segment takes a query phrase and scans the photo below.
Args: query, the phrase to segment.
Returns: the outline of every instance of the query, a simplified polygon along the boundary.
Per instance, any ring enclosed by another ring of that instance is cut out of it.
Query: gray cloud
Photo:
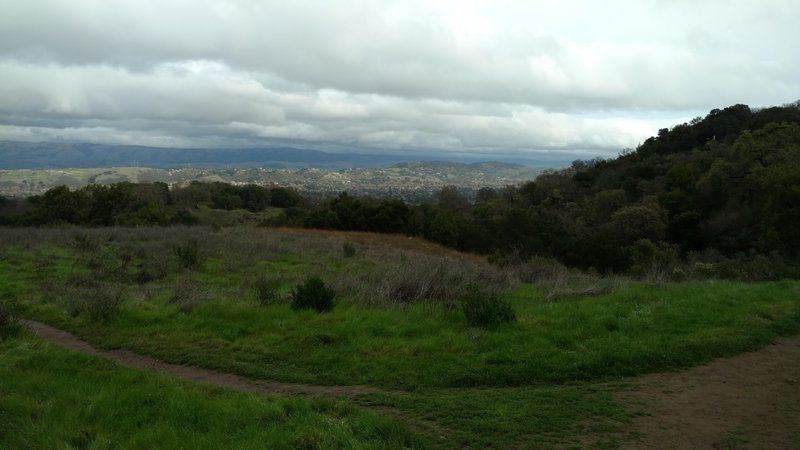
[[[533,2],[456,0],[296,2],[238,1],[150,1],[30,0],[0,4],[0,138],[68,138],[171,143],[175,145],[234,145],[266,139],[298,139],[394,149],[503,152],[557,150],[610,154],[635,145],[658,128],[737,102],[763,106],[795,100],[800,90],[800,41],[794,21],[800,14],[800,4],[792,1],[594,1]]]

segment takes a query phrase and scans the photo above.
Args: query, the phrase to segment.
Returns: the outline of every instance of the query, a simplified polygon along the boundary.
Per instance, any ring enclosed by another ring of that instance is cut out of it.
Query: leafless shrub
[[[177,306],[180,311],[185,312],[189,312],[194,308],[207,301],[210,295],[207,289],[187,276],[183,276],[177,280],[170,297],[169,302]]]
[[[608,294],[618,289],[625,282],[621,277],[611,276],[600,276],[591,274],[575,269],[570,269],[554,259],[539,257],[532,257],[531,259],[523,263],[508,267],[508,269],[514,271],[521,281],[531,283],[544,288],[546,292],[545,297],[548,301],[570,295],[577,295],[592,296]]]
[[[488,290],[498,290],[508,286],[508,278],[507,274],[486,263],[479,263],[446,257],[438,257],[419,254],[405,255],[405,261],[376,268],[358,277],[348,275],[339,277],[331,284],[337,289],[353,296],[366,304],[377,306],[403,305],[423,301],[432,301],[452,308],[464,294],[468,285],[479,285]]]
[[[262,275],[253,282],[253,290],[255,294],[256,300],[261,306],[267,306],[275,303],[281,300],[279,289],[281,283],[279,280]]]
[[[133,280],[139,284],[143,284],[162,279],[166,277],[169,273],[169,265],[168,260],[161,258],[153,258],[155,257],[142,259],[137,265],[135,273],[133,275]]]
[[[77,275],[63,283],[62,287],[59,291],[68,313],[75,318],[82,314],[87,314],[90,320],[94,321],[110,317],[116,313],[122,301],[122,290],[118,287],[97,277],[95,273],[90,272]]]

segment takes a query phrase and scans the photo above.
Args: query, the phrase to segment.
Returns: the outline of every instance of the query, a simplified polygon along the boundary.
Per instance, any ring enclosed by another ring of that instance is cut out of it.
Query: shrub
[[[471,286],[467,291],[462,301],[463,309],[467,323],[472,326],[478,326],[487,327],[516,320],[516,316],[510,302],[501,299],[494,293],[483,292],[475,286]]]
[[[169,299],[169,302],[176,305],[181,312],[189,312],[195,307],[203,303],[208,300],[209,292],[200,285],[195,283],[188,277],[181,277],[176,282],[175,288]]]
[[[344,242],[342,246],[343,254],[344,258],[350,258],[355,256],[356,254],[356,247],[350,242]]]
[[[508,263],[507,269],[514,272],[521,281],[534,284],[546,290],[545,299],[551,301],[561,297],[573,295],[586,296],[594,296],[608,294],[618,289],[622,283],[622,278],[610,276],[600,276],[590,270],[589,272],[583,272],[577,269],[571,269],[554,259],[537,256],[534,256],[524,263]]]
[[[165,278],[169,272],[166,260],[154,257],[147,257],[138,264],[135,272],[133,275],[133,279],[136,283],[143,284],[153,281]]]
[[[334,307],[335,292],[326,286],[324,282],[318,277],[308,277],[303,284],[298,285],[292,291],[292,302],[291,306],[293,310],[304,309],[313,309],[319,312],[331,311]]]
[[[628,249],[631,265],[630,270],[632,274],[646,279],[650,281],[659,281],[667,279],[674,273],[679,261],[679,249],[677,245],[664,242],[653,242],[648,239],[639,239],[631,245]]]
[[[402,259],[405,253],[401,253],[401,260],[396,264],[382,264],[359,276],[347,274],[334,281],[337,288],[368,304],[379,306],[396,306],[422,302],[433,302],[449,308],[457,308],[461,299],[464,295],[466,286],[474,284],[495,289],[504,289],[509,285],[508,273],[488,264],[454,258],[415,254],[409,258]]]
[[[73,236],[73,240],[72,244],[77,250],[82,251],[94,251],[99,247],[98,242],[86,233],[78,233]]]
[[[102,284],[97,289],[90,291],[90,295],[86,299],[85,307],[91,320],[100,320],[110,317],[116,313],[121,302],[121,295],[120,291],[107,284]]]
[[[174,254],[176,257],[180,266],[187,269],[191,269],[199,267],[202,263],[202,259],[199,252],[198,245],[196,240],[190,240],[173,248]]]
[[[68,313],[74,318],[86,312],[92,322],[110,317],[116,313],[122,301],[121,291],[112,284],[101,280],[100,276],[95,271],[84,274],[78,275],[70,279],[64,287],[63,293]]]
[[[4,301],[0,301],[0,341],[6,338],[16,336],[20,329],[19,325],[17,322],[17,318],[11,305],[8,304]]]
[[[276,302],[279,298],[278,287],[278,283],[272,280],[267,279],[264,275],[255,280],[254,287],[257,302],[262,306],[266,306]]]
[[[9,327],[15,320],[15,318],[11,308],[3,302],[0,302],[0,330]]]

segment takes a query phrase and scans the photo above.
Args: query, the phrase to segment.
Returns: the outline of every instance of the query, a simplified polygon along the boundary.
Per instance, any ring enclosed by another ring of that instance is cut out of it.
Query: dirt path
[[[639,437],[624,444],[624,449],[729,449],[800,450],[800,337],[779,339],[761,350],[715,361],[683,372],[654,374],[632,379],[635,388],[622,395],[622,401],[647,412],[633,421],[629,430]],[[322,386],[262,381],[205,369],[171,364],[124,350],[100,351],[72,334],[35,321],[23,320],[25,326],[40,337],[57,345],[84,353],[107,358],[127,367],[159,371],[192,381],[208,383],[227,388],[271,395],[303,395],[327,398],[352,398],[365,393],[384,392],[380,389],[362,386]],[[380,407],[381,412],[411,422],[417,428],[437,435],[446,434],[427,421],[409,417],[401,411]]]
[[[56,345],[83,353],[108,358],[124,366],[139,369],[153,370],[165,373],[196,382],[202,382],[236,390],[272,395],[302,395],[334,399],[339,398],[352,398],[362,394],[380,392],[381,389],[363,386],[329,386],[309,385],[255,380],[231,374],[200,368],[167,363],[159,360],[124,350],[98,350],[85,341],[70,333],[39,322],[27,320],[21,320],[22,324],[38,336]]]
[[[627,400],[642,404],[647,415],[634,420],[632,431],[639,434],[640,438],[626,444],[627,449],[758,449],[771,450],[800,450],[800,337],[780,339],[762,349],[730,358],[718,359],[708,364],[678,373],[664,373],[645,376],[634,380],[639,387]]]

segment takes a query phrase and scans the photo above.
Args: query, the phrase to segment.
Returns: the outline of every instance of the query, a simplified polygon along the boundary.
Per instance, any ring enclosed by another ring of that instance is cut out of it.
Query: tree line
[[[269,207],[282,208],[292,208],[306,201],[293,189],[281,187],[266,187],[254,185],[238,186],[220,182],[204,183],[194,181],[186,186],[170,188],[166,183],[119,183],[108,185],[91,184],[76,190],[61,186],[50,189],[42,195],[33,196],[21,201],[0,198],[0,225],[32,226],[70,224],[92,226],[164,226],[174,224],[194,225],[200,223],[193,211],[200,205],[222,210],[244,209],[253,212],[262,211]]]
[[[472,203],[453,185],[442,189],[433,203],[411,204],[399,200],[354,197],[346,193],[321,201],[310,201],[289,188],[231,185],[220,183],[195,183],[171,190],[163,183],[144,184],[92,185],[73,191],[61,186],[31,199],[25,214],[3,214],[3,223],[25,225],[72,223],[97,226],[197,223],[191,210],[199,205],[220,209],[245,209],[258,212],[268,207],[282,208],[282,213],[263,224],[407,234],[422,237],[464,251],[494,255],[501,258],[551,257],[567,265],[604,272],[639,270],[656,261],[694,260],[712,262],[731,258],[770,265],[796,265],[800,259],[800,147],[800,102],[755,111],[744,105],[712,110],[707,116],[657,132],[634,150],[624,151],[616,159],[577,160],[568,168],[546,172],[529,182],[500,189],[482,188]]]

